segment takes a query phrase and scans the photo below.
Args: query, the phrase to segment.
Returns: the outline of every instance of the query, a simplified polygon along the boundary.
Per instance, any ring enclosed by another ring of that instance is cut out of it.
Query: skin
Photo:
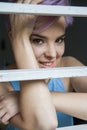
[[[65,87],[67,91],[67,93],[50,92],[49,91],[47,87],[48,80],[42,81],[44,80],[38,81],[31,81],[21,82],[21,86],[20,95],[16,93],[16,97],[12,92],[13,91],[12,86],[8,83],[1,83],[0,92],[1,97],[2,97],[0,103],[0,107],[3,111],[3,113],[1,110],[1,121],[4,123],[8,123],[9,118],[10,119],[10,123],[19,128],[27,130],[31,129],[34,130],[34,129],[41,130],[55,130],[57,126],[56,111],[58,111],[77,117],[82,119],[87,120],[87,87],[87,77],[77,77],[75,78],[63,78],[62,80]],[[11,42],[16,62],[16,67],[21,69],[28,68],[47,68],[75,66],[83,66],[83,64],[76,59],[72,57],[63,57],[64,52],[65,48],[64,37],[65,39],[65,21],[64,17],[59,17],[50,27],[43,31],[39,33],[32,34],[33,26],[34,22],[31,21],[35,21],[36,17],[31,17],[27,15],[12,15],[11,20],[12,25],[11,36]],[[10,109],[12,108],[7,106],[9,106],[9,102],[12,104],[14,109]],[[72,92],[73,88],[79,93],[76,93]],[[15,103],[19,105],[18,106],[15,110]],[[9,91],[12,94],[8,94]],[[2,96],[3,93],[6,96]],[[7,116],[7,112],[8,114],[10,116]],[[44,108],[44,111],[41,110]],[[25,19],[26,17],[26,21],[25,23]],[[7,109],[3,110],[3,108]],[[31,22],[28,24],[26,23]],[[15,22],[14,20],[15,17]],[[21,22],[16,22],[19,21]],[[13,68],[12,66],[11,69]]]
[[[28,129],[37,130],[52,130],[56,129],[57,125],[57,121],[55,108],[51,98],[51,96],[46,84],[45,85],[45,81],[41,80],[42,81],[31,81],[21,82],[21,87],[19,99],[19,106],[20,116],[19,114],[16,120],[11,120],[15,123],[13,123],[13,124],[21,129],[30,130]],[[37,61],[34,55],[30,40],[29,39],[30,35],[31,35],[35,19],[35,17],[27,15],[24,16],[20,14],[21,15],[12,15],[11,18],[11,29],[12,27],[11,34],[11,41],[14,54],[16,62],[17,68],[22,68],[20,69],[29,68],[35,68],[33,69],[39,68]],[[32,3],[35,2],[40,2],[40,0],[34,0]],[[32,1],[27,1],[27,3],[31,3],[31,2]],[[28,101],[28,103],[24,101],[27,99]],[[40,92],[40,93],[38,96],[37,93]],[[18,61],[20,58],[20,62]],[[25,0],[25,4],[26,2],[26,0]],[[22,60],[25,62],[22,62]],[[27,107],[28,111],[26,109]],[[43,109],[44,111],[41,110]],[[26,17],[26,21],[25,19]],[[21,40],[20,38],[21,36]],[[13,121],[17,121],[15,122]],[[21,22],[18,22],[19,21]],[[30,118],[27,118],[28,117]]]

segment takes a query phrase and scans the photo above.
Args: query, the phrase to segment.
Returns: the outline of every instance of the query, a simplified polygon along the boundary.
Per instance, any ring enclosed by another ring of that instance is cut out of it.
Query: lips
[[[55,63],[53,62],[39,62],[40,69],[41,68],[54,68],[55,67]]]

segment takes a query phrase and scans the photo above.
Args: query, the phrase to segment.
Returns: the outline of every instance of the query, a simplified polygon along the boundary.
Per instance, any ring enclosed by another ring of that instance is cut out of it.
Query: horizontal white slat
[[[87,17],[87,7],[83,7],[79,6],[81,7],[73,6],[59,6],[43,5],[38,5],[26,4],[16,3],[12,3],[0,2],[0,14],[6,14],[15,13],[32,14],[39,15],[37,14],[42,15],[54,15],[52,16],[57,15],[64,15],[64,16],[66,15],[71,16],[86,17]]]
[[[56,78],[71,77],[87,76],[87,67],[60,67],[62,68],[58,68],[44,69],[24,69],[8,70],[0,70],[0,82],[13,81],[29,80],[33,80],[37,79],[35,80],[41,79]]]
[[[87,124],[81,124],[83,125],[78,125],[65,127],[58,128],[55,130],[87,130]]]

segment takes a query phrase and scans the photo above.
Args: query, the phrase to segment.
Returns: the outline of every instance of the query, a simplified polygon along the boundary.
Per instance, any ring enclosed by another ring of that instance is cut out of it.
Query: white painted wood
[[[73,6],[59,6],[43,5],[34,5],[26,4],[16,3],[12,3],[0,2],[0,14],[5,14],[16,13],[31,14],[39,15],[37,14],[42,15],[54,15],[52,16],[57,15],[55,16],[60,15],[64,15],[64,16],[66,15],[71,16],[69,15],[74,16],[83,17],[87,17],[87,7],[83,7],[79,6],[81,7]]]
[[[39,68],[41,69],[24,69],[8,70],[0,70],[0,82],[14,81],[29,80],[33,80],[37,79],[35,80],[42,79],[55,78],[72,77],[87,76],[87,67],[60,67],[62,68],[57,68],[45,69],[41,68],[43,69]]]
[[[82,124],[84,125],[79,125],[66,127],[58,128],[55,130],[87,130],[87,124]]]

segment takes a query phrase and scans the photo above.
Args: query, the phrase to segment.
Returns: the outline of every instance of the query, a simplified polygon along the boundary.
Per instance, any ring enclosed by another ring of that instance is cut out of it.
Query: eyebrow
[[[45,36],[40,35],[36,34],[32,34],[31,36],[35,36],[40,38],[47,39]]]
[[[61,38],[65,38],[67,36],[64,34],[60,36],[59,35],[58,39]]]
[[[43,39],[48,39],[44,36],[36,34],[32,34],[31,36],[35,36]],[[65,32],[64,34],[58,37],[57,39],[60,38],[65,38],[66,34],[65,36]]]

